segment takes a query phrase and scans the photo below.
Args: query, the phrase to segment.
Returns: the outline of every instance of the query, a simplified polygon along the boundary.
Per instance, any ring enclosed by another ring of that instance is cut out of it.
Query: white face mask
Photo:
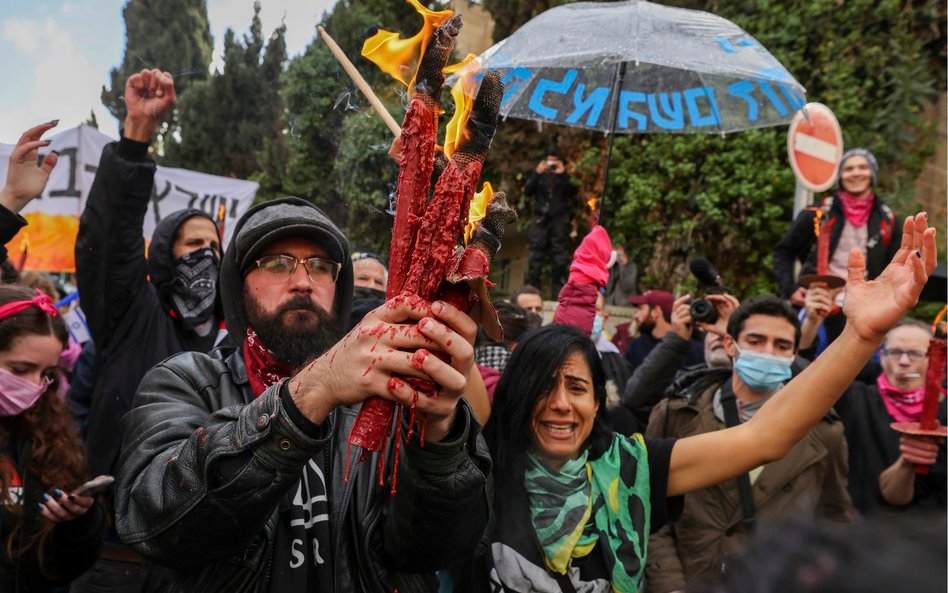
[[[38,400],[46,391],[52,381],[45,377],[39,385],[35,384],[4,369],[0,368],[0,416],[10,417],[19,415],[34,406]]]

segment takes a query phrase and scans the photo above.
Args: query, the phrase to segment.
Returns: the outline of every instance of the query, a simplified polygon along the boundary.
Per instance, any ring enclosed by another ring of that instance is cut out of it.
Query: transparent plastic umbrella
[[[805,89],[758,41],[727,19],[705,12],[668,7],[640,0],[610,3],[581,2],[555,7],[537,16],[507,38],[485,51],[471,68],[500,71],[507,87],[500,115],[618,133],[717,133],[788,124],[796,111],[805,104]]]
[[[618,2],[578,2],[548,9],[490,48],[452,77],[467,73],[476,77],[492,69],[500,72],[506,88],[500,111],[501,116],[599,130],[609,134],[603,187],[608,187],[610,161],[615,133],[723,133],[789,124],[797,110],[804,106],[806,90],[758,41],[731,21],[710,13],[665,6],[641,0]],[[605,205],[601,199],[597,219]]]

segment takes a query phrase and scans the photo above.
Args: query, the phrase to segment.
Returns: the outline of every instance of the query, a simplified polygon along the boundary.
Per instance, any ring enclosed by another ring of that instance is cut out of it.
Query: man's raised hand
[[[0,205],[17,214],[32,200],[42,194],[51,172],[58,160],[57,152],[48,152],[40,162],[38,149],[48,146],[50,141],[41,139],[42,135],[57,125],[60,120],[54,120],[33,127],[22,134],[10,156],[6,181],[0,193]]]
[[[857,247],[851,250],[849,259],[848,276],[843,310],[847,318],[847,324],[853,328],[861,339],[878,343],[917,301],[922,290],[937,263],[935,240],[935,229],[927,227],[927,214],[921,213],[905,219],[901,246],[889,264],[878,277],[870,281],[865,280],[866,267],[865,256]]]
[[[172,74],[154,69],[150,70],[146,69],[129,77],[126,84],[124,97],[127,111],[124,127],[124,137],[141,142],[149,142],[159,122],[176,104],[176,96]]]
[[[670,320],[672,331],[677,334],[686,341],[691,339],[693,331],[693,320],[690,313],[690,308],[691,294],[685,294],[674,301]]]
[[[729,294],[708,294],[706,298],[715,308],[718,315],[718,319],[713,325],[705,322],[697,322],[698,327],[707,332],[716,334],[723,338],[727,333],[728,320],[733,313],[740,305],[739,299]]]

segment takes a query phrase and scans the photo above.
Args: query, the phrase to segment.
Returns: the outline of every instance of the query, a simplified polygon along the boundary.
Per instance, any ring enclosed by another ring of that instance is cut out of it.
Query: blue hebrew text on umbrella
[[[761,44],[730,21],[709,13],[668,7],[639,0],[614,3],[574,3],[545,11],[479,57],[482,70],[499,70],[507,87],[500,113],[504,116],[621,133],[681,133],[726,132],[788,124],[795,112],[805,104],[805,90]]]

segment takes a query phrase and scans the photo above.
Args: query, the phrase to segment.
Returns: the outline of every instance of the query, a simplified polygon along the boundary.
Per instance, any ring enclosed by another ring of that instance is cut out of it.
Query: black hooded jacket
[[[83,310],[96,348],[96,381],[85,433],[92,475],[112,474],[121,441],[121,419],[130,408],[133,396],[143,376],[154,365],[172,355],[185,350],[209,351],[213,348],[218,332],[213,330],[206,338],[185,332],[171,316],[168,295],[173,278],[172,247],[177,230],[185,221],[195,216],[211,217],[199,210],[191,209],[175,212],[160,221],[153,234],[147,263],[142,229],[152,192],[156,165],[147,155],[147,145],[122,138],[121,142],[108,144],[103,151],[93,185],[80,220],[75,253],[78,286]]]
[[[799,276],[815,273],[817,266],[817,239],[814,233],[815,208],[807,208],[799,213],[791,226],[773,249],[773,268],[779,287],[779,295],[788,299],[799,286],[794,275],[794,264],[797,260],[803,265]],[[877,195],[868,221],[867,254],[867,279],[871,280],[878,276],[894,256],[901,243],[901,226],[891,210]],[[828,219],[831,231],[829,257],[832,258],[840,239],[845,223],[844,213],[839,199],[827,198],[821,207]]]
[[[308,465],[320,462],[328,508],[320,520],[329,523],[331,553],[322,552],[332,573],[332,591],[357,593],[420,593],[438,590],[433,571],[469,558],[483,537],[489,518],[488,478],[490,459],[470,407],[461,402],[453,431],[441,442],[418,446],[417,437],[404,442],[398,468],[397,494],[379,485],[379,454],[364,452],[369,458],[359,463],[363,450],[346,442],[359,408],[340,406],[319,426],[307,421],[293,403],[285,381],[272,385],[254,398],[237,337],[246,332],[241,261],[252,261],[260,236],[273,242],[275,233],[323,232],[343,264],[337,283],[332,314],[341,323],[347,322],[352,298],[352,266],[345,237],[318,209],[297,197],[255,206],[239,220],[221,266],[221,295],[232,347],[219,348],[209,355],[186,352],[160,363],[145,376],[125,421],[125,440],[116,485],[116,525],[121,538],[152,562],[175,569],[171,592],[265,593],[291,590],[287,567],[276,559],[294,535],[290,509]],[[264,207],[279,211],[280,204],[313,208],[316,213],[307,226],[274,216],[253,230],[245,223]],[[380,461],[388,477],[393,469],[391,441]]]

